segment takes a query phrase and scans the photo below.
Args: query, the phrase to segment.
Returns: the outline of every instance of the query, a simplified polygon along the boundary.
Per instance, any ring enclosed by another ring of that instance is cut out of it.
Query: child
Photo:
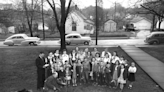
[[[118,75],[119,63],[118,59],[115,63],[115,66],[114,64],[112,71],[113,69],[113,76],[111,77],[113,77],[111,82],[114,82],[114,84],[116,87],[112,87],[114,88],[118,87],[117,86]]]
[[[102,58],[104,63],[108,63],[106,62],[110,63],[111,59],[109,56],[109,54],[105,54],[105,57]]]
[[[55,59],[60,57],[59,56],[59,54],[60,56],[59,51],[60,50],[56,50],[54,54]]]
[[[92,58],[92,67],[93,75],[93,79],[96,86],[98,82],[98,73],[99,69],[97,68],[99,67],[98,60],[97,62],[95,58]]]
[[[102,86],[103,86],[105,81],[104,82],[105,77],[104,72],[105,66],[104,68],[105,64],[102,60],[100,63],[99,70],[99,85]]]
[[[76,79],[77,81],[77,72],[76,74],[77,70],[76,67],[77,69],[76,65],[77,66],[75,62],[73,62],[72,77],[72,80],[73,86],[77,86]]]
[[[118,83],[116,84],[120,84],[120,90],[121,88],[120,92],[122,92],[124,87],[124,84],[126,84],[127,74],[127,72],[124,65],[122,63],[121,66],[118,71],[118,82],[117,80]]]
[[[78,81],[81,86],[81,80],[80,82],[82,74],[81,73],[82,67],[82,63],[80,59],[78,59],[77,62],[77,83]]]
[[[110,87],[109,83],[110,83],[112,78],[111,77],[111,66],[109,62],[107,62],[105,69],[105,80],[106,86]]]
[[[66,79],[66,84],[69,85],[70,85],[71,77],[71,73],[69,68],[67,67],[65,71],[66,72],[65,75],[66,73],[65,81]]]
[[[62,63],[65,64],[65,61],[69,61],[69,56],[66,51],[67,50],[64,50],[62,56]]]
[[[132,62],[131,65],[128,70],[129,74],[128,79],[130,82],[128,89],[129,87],[131,89],[133,86],[134,80],[135,82],[135,74],[137,70],[137,69],[134,62]]]
[[[90,68],[90,64],[87,58],[84,58],[83,66],[83,70],[84,74],[85,83],[88,83],[89,81],[89,76]]]
[[[82,60],[80,61],[83,62],[84,61],[85,55],[85,54],[81,48],[79,55],[78,53],[78,59]]]
[[[70,59],[72,65],[75,61],[76,63],[77,58],[77,54],[75,50],[72,50],[72,51],[70,55]]]
[[[58,72],[58,79],[62,82],[64,83],[65,79],[65,74],[64,67],[60,67],[60,70]]]

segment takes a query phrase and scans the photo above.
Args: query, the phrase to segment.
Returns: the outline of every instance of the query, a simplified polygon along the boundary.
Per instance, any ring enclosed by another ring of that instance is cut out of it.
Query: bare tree
[[[60,14],[62,15],[58,16],[57,13],[57,7],[56,6],[57,0],[47,0],[48,4],[49,4],[53,11],[56,23],[57,29],[59,30],[61,41],[60,51],[64,50],[65,48],[66,50],[65,37],[65,25],[67,17],[69,13],[70,8],[72,1],[73,0],[68,0],[70,1],[66,0],[60,0],[58,1],[60,5]],[[67,2],[65,1],[68,1],[68,5],[67,6]]]
[[[33,23],[35,11],[37,11],[40,4],[41,3],[37,0],[31,0],[29,4],[29,2],[26,1],[28,0],[22,0],[22,3],[26,18],[30,33],[31,37],[33,37]]]
[[[164,0],[147,0],[142,6],[141,4],[142,7],[154,15],[157,16],[159,22],[158,27],[160,30],[160,27],[162,20],[164,17]]]

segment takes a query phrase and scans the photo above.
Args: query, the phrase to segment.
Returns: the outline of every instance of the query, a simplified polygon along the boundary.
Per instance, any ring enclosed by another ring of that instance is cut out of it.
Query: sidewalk
[[[164,91],[164,63],[163,63],[157,59],[146,53],[140,49],[134,46],[121,46],[121,48],[135,61],[148,75],[161,87]]]

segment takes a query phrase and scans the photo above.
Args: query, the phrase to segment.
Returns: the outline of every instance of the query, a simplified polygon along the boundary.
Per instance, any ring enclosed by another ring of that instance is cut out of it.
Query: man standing
[[[35,61],[37,69],[37,88],[38,90],[42,90],[42,89],[44,85],[45,77],[45,68],[48,66],[45,62],[44,53],[42,52],[41,51],[38,58],[37,56],[37,59]]]

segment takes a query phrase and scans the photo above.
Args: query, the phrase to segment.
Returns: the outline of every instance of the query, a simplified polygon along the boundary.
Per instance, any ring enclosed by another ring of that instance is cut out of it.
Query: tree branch
[[[59,30],[59,26],[60,27],[58,18],[56,8],[54,0],[52,0],[53,4],[50,4],[52,3],[48,0],[47,1],[48,3],[52,9],[53,10],[56,22],[56,24]]]
[[[70,0],[68,5],[67,8],[66,12],[66,16],[69,14],[70,8],[72,1],[73,0]],[[66,22],[67,17],[66,17],[65,20]]]
[[[148,10],[154,14],[160,17],[164,18],[164,16],[160,14],[154,10],[146,7],[142,5],[140,6],[142,7],[147,10]]]

